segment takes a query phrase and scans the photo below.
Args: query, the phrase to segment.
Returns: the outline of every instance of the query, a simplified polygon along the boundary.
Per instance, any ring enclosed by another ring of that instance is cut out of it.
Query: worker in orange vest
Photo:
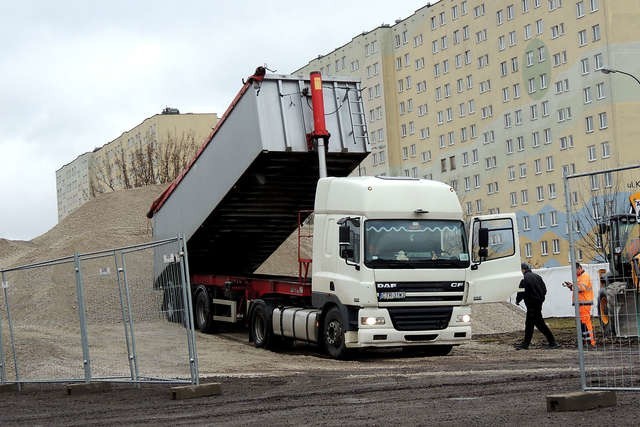
[[[576,267],[578,294],[578,300],[582,334],[583,344],[586,345],[590,345],[593,349],[596,343],[591,320],[591,308],[592,310],[594,296],[592,283],[590,277],[583,268],[580,263],[576,262]],[[573,284],[570,282],[565,282],[565,284],[569,289],[573,291]]]

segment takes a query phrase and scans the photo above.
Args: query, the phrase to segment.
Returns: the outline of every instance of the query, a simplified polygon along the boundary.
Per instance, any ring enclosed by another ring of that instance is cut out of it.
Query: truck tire
[[[254,302],[254,310],[253,308],[250,324],[250,337],[253,342],[255,347],[259,348],[272,349],[274,338],[271,321],[272,317],[272,310],[262,301]]]
[[[323,335],[323,342],[325,349],[330,356],[336,359],[344,359],[347,355],[347,350],[345,344],[345,339],[343,319],[337,307],[332,307],[327,313],[324,320]]]
[[[206,286],[201,285],[196,288],[195,295],[195,302],[194,313],[195,327],[204,333],[211,333],[215,331],[215,322],[213,318],[213,304],[210,295]]]
[[[174,287],[165,287],[163,293],[162,311],[164,312],[166,318],[169,322],[178,323],[183,322],[184,307],[181,289]]]

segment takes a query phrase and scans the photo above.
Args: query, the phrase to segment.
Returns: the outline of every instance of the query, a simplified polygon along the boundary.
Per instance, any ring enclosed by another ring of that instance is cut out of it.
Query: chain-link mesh
[[[138,382],[161,381],[198,383],[195,341],[190,314],[189,285],[185,269],[186,253],[183,238],[162,241],[43,262],[1,271],[3,283],[0,312],[0,381],[23,383],[31,382],[116,381]]]
[[[582,388],[590,389],[640,390],[640,348],[638,340],[640,328],[640,288],[638,279],[640,275],[640,227],[635,206],[640,203],[639,166],[631,166],[569,176],[565,179],[569,240],[571,253],[573,284],[585,282],[584,276],[578,277],[579,268],[574,263],[606,263],[607,268],[590,277],[595,292],[592,301],[588,301],[577,285],[573,287],[575,306],[577,339],[579,348]],[[586,313],[589,308],[591,317]]]

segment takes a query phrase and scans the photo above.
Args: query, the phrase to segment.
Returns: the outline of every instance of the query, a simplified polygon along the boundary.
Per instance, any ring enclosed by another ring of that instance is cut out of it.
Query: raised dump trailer
[[[450,186],[438,182],[408,178],[348,176],[370,151],[358,81],[337,78],[323,81],[317,72],[308,78],[265,74],[261,68],[246,82],[212,134],[185,172],[154,202],[148,215],[154,219],[154,240],[184,233],[187,239],[195,324],[201,331],[214,331],[218,322],[245,322],[254,345],[269,348],[294,339],[320,344],[332,357],[341,357],[356,348],[420,346],[442,355],[471,338],[469,303],[500,301],[516,291],[521,276],[518,237],[514,214],[506,214],[472,218],[469,235],[458,198]],[[298,261],[312,268],[311,278],[303,267],[299,277],[260,276],[252,274],[304,220],[310,209],[314,209],[312,259]],[[178,322],[182,299],[165,288],[165,306],[168,318]],[[158,259],[158,273],[167,268]]]
[[[242,275],[253,273],[298,226],[298,211],[313,211],[316,184],[319,176],[318,154],[311,137],[314,122],[309,81],[300,77],[280,75],[251,76],[183,175],[170,185],[150,209],[149,216],[153,216],[153,237],[159,239],[183,233],[187,239],[191,273],[218,273]],[[367,136],[359,83],[352,80],[336,78],[323,83],[327,131],[331,134],[326,149],[326,168],[329,176],[345,176],[354,171],[370,150]]]

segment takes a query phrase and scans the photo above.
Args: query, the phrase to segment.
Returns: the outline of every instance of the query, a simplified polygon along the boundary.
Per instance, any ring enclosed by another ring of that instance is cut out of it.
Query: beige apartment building
[[[169,182],[193,156],[196,151],[210,134],[218,121],[217,113],[187,114],[180,114],[177,109],[165,108],[162,113],[151,116],[135,127],[125,132],[117,138],[92,151],[81,155],[56,171],[56,179],[58,214],[59,221],[99,193],[140,186],[155,183]]]
[[[372,153],[364,162],[365,173],[429,178],[450,183],[457,191],[467,215],[515,211],[519,224],[522,256],[536,267],[566,265],[568,260],[567,226],[563,176],[640,163],[640,84],[626,74],[601,72],[603,68],[616,69],[640,77],[640,3],[632,0],[443,0],[433,5],[426,4],[409,17],[355,36],[349,43],[311,61],[295,73],[318,70],[325,74],[358,76],[362,81]],[[610,174],[591,179],[592,190],[612,187]],[[590,200],[575,208],[590,212]]]

